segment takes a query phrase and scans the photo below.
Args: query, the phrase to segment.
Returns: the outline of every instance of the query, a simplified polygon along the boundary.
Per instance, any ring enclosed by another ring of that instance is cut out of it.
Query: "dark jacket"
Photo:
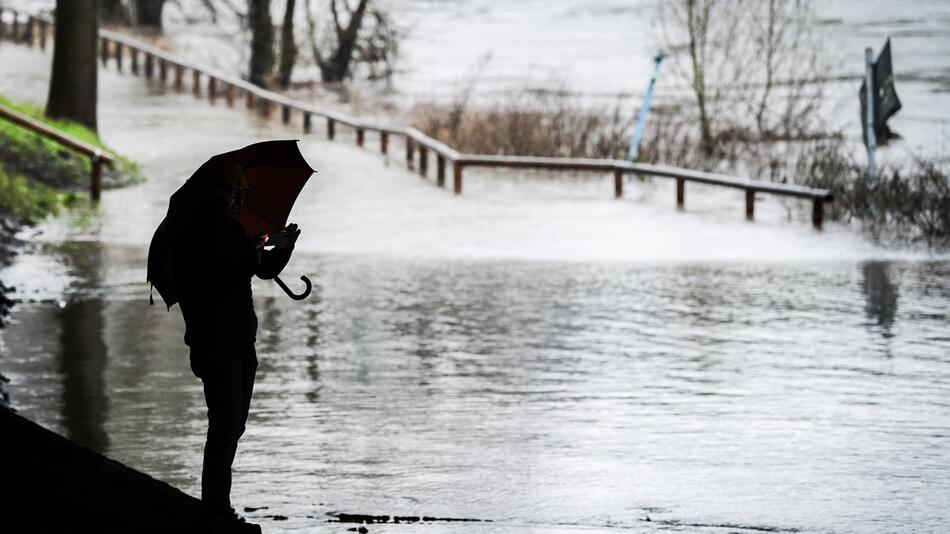
[[[239,223],[205,210],[181,230],[176,238],[173,263],[180,304],[186,327],[185,342],[191,349],[193,364],[196,356],[200,357],[211,352],[228,352],[254,343],[256,339],[257,319],[254,310],[251,286],[251,276],[269,279],[278,275],[290,258],[292,249],[262,251],[259,261],[250,240]]]

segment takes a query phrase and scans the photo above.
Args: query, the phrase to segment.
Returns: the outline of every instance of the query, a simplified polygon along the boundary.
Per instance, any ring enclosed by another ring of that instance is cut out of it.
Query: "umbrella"
[[[173,271],[173,246],[177,234],[193,215],[209,192],[214,177],[226,166],[240,165],[252,191],[240,213],[238,219],[248,236],[256,236],[262,232],[275,233],[286,227],[287,218],[298,195],[314,171],[300,153],[296,140],[277,140],[256,143],[234,151],[216,155],[200,166],[195,172],[170,198],[168,212],[152,238],[148,256],[147,279],[158,292],[169,308],[177,302],[178,298]],[[274,279],[287,294],[296,300],[304,299],[311,291],[311,281],[305,276],[300,277],[307,287],[302,294],[295,294],[278,278]]]

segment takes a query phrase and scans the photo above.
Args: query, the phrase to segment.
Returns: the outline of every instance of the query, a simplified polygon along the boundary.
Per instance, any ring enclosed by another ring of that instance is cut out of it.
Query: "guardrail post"
[[[139,52],[137,48],[130,48],[131,64],[131,72],[135,75],[139,75]]]
[[[41,50],[45,51],[47,44],[47,34],[49,30],[47,21],[40,21],[40,44]]]
[[[745,211],[747,220],[753,220],[754,218],[755,190],[747,189],[745,192]]]
[[[119,42],[116,42],[114,51],[116,63],[117,70],[121,72],[123,67],[123,44]]]
[[[440,187],[444,187],[445,181],[445,158],[442,154],[437,154],[436,163],[437,161],[437,185]]]
[[[387,156],[388,152],[388,132],[382,131],[380,133],[380,149],[382,154]]]
[[[289,124],[291,116],[291,108],[286,105],[282,105],[282,122],[284,125]]]
[[[623,195],[623,171],[620,169],[614,169],[614,180],[615,198],[621,198]]]
[[[335,121],[329,117],[327,120],[327,136],[329,140],[333,140],[335,136]]]
[[[150,53],[144,51],[145,59],[145,75],[147,79],[152,79],[154,70],[154,56]]]
[[[33,47],[34,43],[35,27],[35,18],[31,15],[28,19],[26,34],[26,38],[25,39],[29,47]]]
[[[245,104],[247,109],[253,109],[255,105],[255,93],[249,90],[245,90]]]
[[[208,92],[209,102],[213,105],[216,100],[217,86],[216,79],[212,76],[208,76]]]
[[[193,71],[193,93],[196,98],[200,98],[201,94],[201,85],[200,80],[201,74],[199,70],[195,69]]]
[[[229,108],[234,108],[235,92],[235,88],[232,84],[227,84],[226,89],[226,103]]]
[[[414,168],[414,140],[410,137],[406,136],[406,161],[408,169],[413,170]]]
[[[19,14],[15,11],[13,11],[12,31],[11,40],[15,43],[19,42]]]
[[[685,203],[685,179],[681,178],[676,178],[676,196],[677,208],[681,210],[684,209]]]
[[[812,221],[813,227],[817,230],[821,230],[823,226],[823,208],[824,200],[820,198],[813,198],[812,215]]]
[[[175,67],[175,83],[174,81],[176,91],[180,92],[183,91],[183,84],[184,68],[182,65],[176,64]]]
[[[164,86],[167,80],[167,62],[163,59],[158,59],[159,69],[159,78],[163,86]]]
[[[311,133],[312,125],[312,115],[308,112],[303,112],[303,133],[307,134]]]
[[[462,190],[462,178],[464,165],[457,161],[453,165],[454,169],[454,176],[453,189],[455,194],[461,194]]]
[[[365,133],[363,128],[357,128],[356,131],[356,142],[357,146],[362,147],[364,146],[364,133]]]
[[[420,144],[419,149],[419,173],[421,177],[426,177],[428,164],[428,148],[424,145]]]
[[[108,58],[108,42],[109,42],[106,38],[102,37],[100,40],[100,57],[102,65],[105,66],[107,62]]]
[[[91,167],[90,196],[92,204],[96,204],[99,202],[101,195],[101,170],[102,162],[98,151],[91,159]]]
[[[266,118],[270,118],[271,114],[271,101],[267,99],[259,99],[259,110],[261,115]]]

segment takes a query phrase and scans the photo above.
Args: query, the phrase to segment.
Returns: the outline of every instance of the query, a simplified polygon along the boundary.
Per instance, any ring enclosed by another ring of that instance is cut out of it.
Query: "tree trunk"
[[[46,113],[50,118],[63,118],[78,122],[97,132],[97,52],[98,30],[98,0],[57,0],[55,15],[56,20],[52,71]]]
[[[131,24],[131,16],[128,5],[121,0],[100,0],[100,20],[104,23],[127,26]]]
[[[141,26],[150,26],[160,31],[162,27],[162,13],[165,0],[134,0],[135,4],[136,18],[136,23]]]
[[[352,58],[362,22],[369,0],[360,0],[356,9],[350,13],[350,19],[346,28],[341,27],[336,6],[336,0],[331,0],[331,8],[337,33],[337,48],[327,60],[319,64],[323,81],[328,82],[340,82],[348,76]]]
[[[292,73],[296,60],[298,50],[297,49],[294,37],[294,27],[293,22],[295,6],[295,0],[287,0],[286,5],[281,34],[281,43],[279,67],[277,78],[277,82],[280,88],[285,89],[289,86]]]
[[[274,62],[274,29],[270,14],[270,0],[249,0],[248,17],[252,32],[251,51],[249,70],[249,82],[261,86],[266,86],[266,79],[272,70]]]

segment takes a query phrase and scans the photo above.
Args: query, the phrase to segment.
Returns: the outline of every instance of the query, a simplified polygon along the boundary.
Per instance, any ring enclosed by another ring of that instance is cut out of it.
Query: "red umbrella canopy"
[[[152,283],[169,307],[178,301],[173,272],[173,246],[178,232],[189,221],[203,201],[221,181],[216,179],[227,168],[236,165],[241,167],[250,188],[238,220],[250,238],[262,232],[273,233],[282,230],[286,225],[289,214],[300,192],[314,171],[300,153],[296,140],[277,140],[256,143],[234,151],[216,155],[200,166],[195,172],[171,197],[167,214],[153,236],[149,251],[147,280]]]
[[[239,220],[248,235],[252,237],[262,232],[273,233],[282,230],[286,225],[289,214],[300,192],[314,171],[300,153],[296,139],[256,143],[235,151],[215,156],[206,165],[212,162],[216,165],[229,163],[236,164],[242,168],[250,188],[243,208],[239,216]]]

